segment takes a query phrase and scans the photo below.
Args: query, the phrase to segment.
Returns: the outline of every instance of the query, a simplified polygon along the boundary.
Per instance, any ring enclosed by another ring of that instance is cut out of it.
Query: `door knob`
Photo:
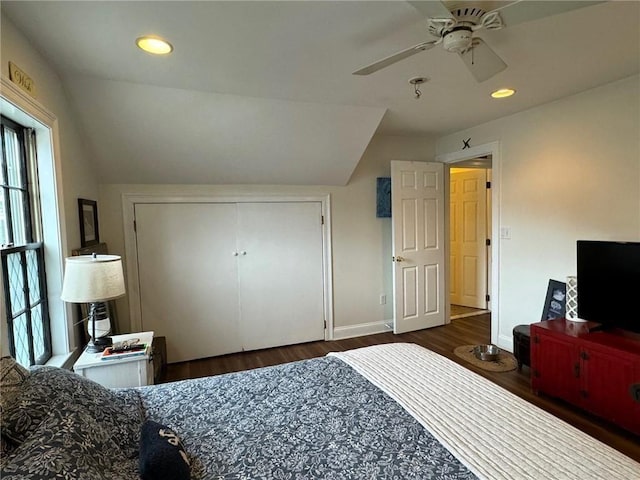
[[[400,256],[396,256],[395,259],[396,262],[401,262],[405,260],[404,258]]]
[[[242,251],[241,254],[242,255],[244,256],[248,254],[247,253],[246,251]]]
[[[237,256],[240,254],[237,252],[233,252],[233,256]]]

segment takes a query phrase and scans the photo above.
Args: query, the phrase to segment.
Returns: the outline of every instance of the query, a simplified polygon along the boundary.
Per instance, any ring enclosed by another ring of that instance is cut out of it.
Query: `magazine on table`
[[[148,343],[140,343],[138,339],[126,340],[128,341],[114,343],[111,347],[107,347],[103,352],[101,356],[101,360],[114,360],[139,356],[144,356],[147,352]]]

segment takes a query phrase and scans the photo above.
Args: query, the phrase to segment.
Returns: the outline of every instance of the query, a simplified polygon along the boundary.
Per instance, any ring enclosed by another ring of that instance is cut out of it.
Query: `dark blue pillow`
[[[145,480],[190,480],[190,469],[188,457],[178,436],[173,430],[152,420],[148,420],[143,423],[141,430],[139,457],[139,467],[141,478]]]

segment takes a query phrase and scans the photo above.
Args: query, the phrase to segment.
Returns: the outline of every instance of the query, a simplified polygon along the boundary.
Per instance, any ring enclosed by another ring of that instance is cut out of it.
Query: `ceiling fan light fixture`
[[[462,26],[460,27],[456,27],[450,32],[446,33],[443,39],[443,48],[447,51],[455,53],[465,53],[472,45],[473,39],[471,27]]]
[[[515,94],[516,91],[514,89],[506,88],[501,88],[491,93],[491,97],[496,98],[504,98],[509,97]]]
[[[429,81],[429,77],[413,77],[409,79],[408,83],[414,86],[414,98],[418,99],[421,97],[422,93],[420,89],[419,90],[419,85],[421,85]]]
[[[160,37],[153,35],[147,35],[136,38],[136,44],[139,48],[148,53],[156,55],[165,55],[171,53],[173,50],[173,46],[169,42],[165,40]]]

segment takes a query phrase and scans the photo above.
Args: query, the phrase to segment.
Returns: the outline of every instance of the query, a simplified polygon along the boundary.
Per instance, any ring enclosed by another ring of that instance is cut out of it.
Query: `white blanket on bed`
[[[560,480],[613,479],[627,480],[640,479],[640,464],[555,417],[484,378],[446,358],[414,344],[392,343],[330,354],[344,361],[400,404],[479,478],[489,480],[512,479],[556,479]]]

